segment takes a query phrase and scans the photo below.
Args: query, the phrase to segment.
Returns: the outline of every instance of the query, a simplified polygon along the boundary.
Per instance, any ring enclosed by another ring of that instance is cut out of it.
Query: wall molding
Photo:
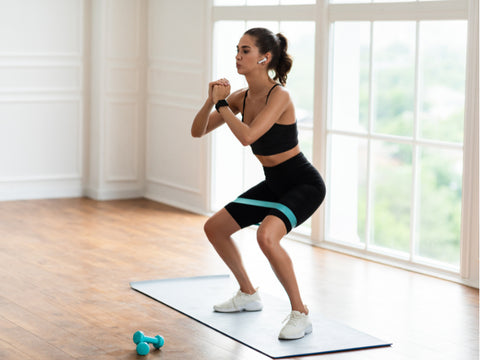
[[[72,173],[49,175],[43,175],[25,176],[27,175],[19,176],[0,176],[0,183],[13,183],[20,182],[24,183],[29,182],[49,181],[70,180],[80,180],[83,178],[82,173],[78,172],[76,173]]]
[[[204,65],[201,60],[180,58],[178,57],[167,57],[164,56],[160,57],[149,57],[148,61],[149,65],[149,68],[159,68],[178,69],[178,71],[196,71],[193,69],[197,68],[197,70],[202,72],[204,71],[203,67]]]
[[[49,96],[43,95],[43,93],[36,93],[23,93],[21,97],[18,93],[17,96],[9,96],[7,95],[3,96],[0,93],[0,103],[35,103],[64,102],[83,102],[83,96],[81,93],[63,96],[58,95],[56,91],[48,94]]]
[[[141,33],[140,24],[142,23],[141,18],[141,1],[137,0],[134,0],[136,4],[134,5],[135,11],[135,28],[136,32],[135,37],[135,51],[127,57],[122,57],[114,55],[114,52],[112,47],[113,43],[112,38],[110,38],[110,33],[108,30],[106,33],[106,37],[108,41],[106,43],[106,60],[116,59],[120,59],[125,60],[138,61],[141,57],[141,43],[142,45],[141,37]],[[113,22],[112,19],[112,14],[114,14],[113,7],[116,5],[120,4],[120,1],[116,0],[106,0],[106,29],[111,31]]]
[[[109,128],[113,120],[110,111],[112,110],[111,105],[117,104],[122,105],[129,105],[133,107],[133,112],[134,116],[131,120],[133,127],[133,149],[130,150],[133,151],[133,169],[134,173],[124,176],[120,176],[109,173],[109,167],[107,163],[105,170],[105,182],[136,182],[140,180],[139,172],[138,149],[139,141],[138,143],[139,131],[139,111],[140,107],[139,103],[136,99],[124,100],[110,98],[105,101],[105,110],[106,118],[105,122],[106,130],[104,133],[105,137],[104,139],[106,156],[109,158],[113,156],[110,152],[111,141],[108,135],[110,133]]]
[[[84,22],[83,20],[85,16],[84,5],[84,0],[75,0],[76,6],[74,10],[77,15],[75,17],[76,21],[75,28],[77,30],[75,38],[75,45],[76,51],[58,52],[59,51],[45,52],[37,51],[33,52],[27,51],[22,52],[18,52],[0,51],[0,57],[57,57],[74,57],[81,58],[83,57],[84,41]]]
[[[174,183],[170,181],[166,180],[156,177],[151,176],[147,176],[146,181],[152,183],[164,186],[178,190],[190,193],[197,195],[201,195],[202,194],[200,189]]]
[[[198,111],[199,107],[198,105],[193,105],[190,103],[198,104],[200,99],[196,98],[190,97],[185,96],[179,97],[170,96],[166,94],[159,93],[150,97],[148,101],[148,105],[154,105],[185,110],[194,111]],[[148,120],[151,120],[149,116]]]

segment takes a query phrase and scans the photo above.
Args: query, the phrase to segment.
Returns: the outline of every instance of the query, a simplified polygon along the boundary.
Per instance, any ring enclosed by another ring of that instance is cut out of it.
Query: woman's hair
[[[265,54],[269,52],[273,55],[268,67],[268,70],[273,70],[275,73],[274,80],[279,81],[282,85],[286,85],[287,76],[292,66],[293,61],[291,57],[287,52],[288,44],[286,37],[282,33],[275,34],[271,31],[265,28],[253,28],[246,31],[244,35],[249,35],[255,38],[255,45],[258,47],[261,54]]]

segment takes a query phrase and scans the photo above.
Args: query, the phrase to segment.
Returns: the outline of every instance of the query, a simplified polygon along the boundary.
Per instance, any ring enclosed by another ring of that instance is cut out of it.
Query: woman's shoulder
[[[231,93],[228,98],[228,103],[232,106],[240,111],[242,107],[243,102],[246,92],[249,89],[245,88],[242,88]]]
[[[247,88],[243,88],[235,91],[230,94],[229,98],[233,101],[233,100],[242,99],[242,102],[245,96],[246,92],[249,89]]]
[[[288,89],[282,85],[278,84],[278,85],[273,88],[272,88],[271,92],[269,96],[269,102],[271,98],[273,101],[283,102],[287,102],[291,100],[290,93]]]

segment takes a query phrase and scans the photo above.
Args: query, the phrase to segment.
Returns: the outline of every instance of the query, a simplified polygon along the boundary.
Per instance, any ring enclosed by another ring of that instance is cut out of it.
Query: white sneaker
[[[288,317],[283,321],[285,322],[288,318],[288,321],[281,330],[279,334],[279,339],[290,340],[299,339],[312,332],[312,323],[307,314],[301,313],[298,311],[292,311]]]
[[[217,312],[229,312],[252,311],[258,311],[262,310],[263,306],[261,299],[259,295],[258,288],[255,293],[250,295],[251,294],[243,293],[240,289],[233,297],[226,301],[220,304],[214,305],[214,310]]]

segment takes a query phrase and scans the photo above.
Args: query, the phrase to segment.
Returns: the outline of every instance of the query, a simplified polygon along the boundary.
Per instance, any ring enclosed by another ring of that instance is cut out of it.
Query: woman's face
[[[237,46],[236,65],[238,73],[244,75],[249,72],[253,70],[258,69],[262,67],[262,65],[257,63],[264,57],[259,53],[259,49],[255,46],[255,40],[252,36],[248,35],[243,35],[239,42]]]

